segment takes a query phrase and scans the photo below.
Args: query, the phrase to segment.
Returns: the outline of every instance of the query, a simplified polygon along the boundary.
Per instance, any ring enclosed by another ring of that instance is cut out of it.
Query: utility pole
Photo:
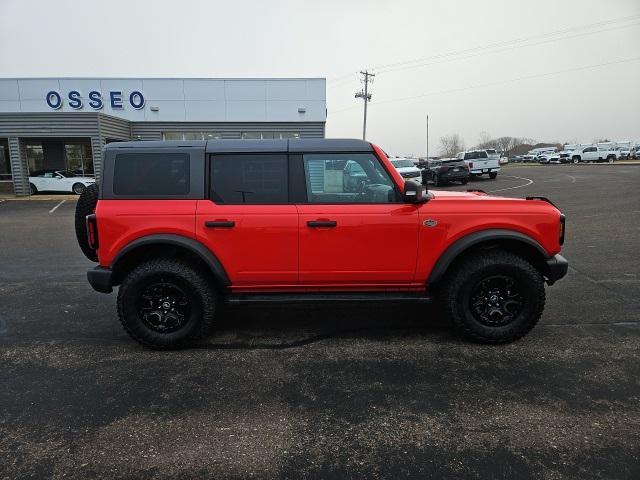
[[[364,90],[355,93],[355,98],[362,98],[364,102],[364,109],[363,132],[363,140],[366,140],[366,134],[367,112],[367,104],[371,99],[372,95],[368,91],[368,86],[369,82],[373,83],[373,77],[376,76],[366,70],[360,72],[364,79]]]

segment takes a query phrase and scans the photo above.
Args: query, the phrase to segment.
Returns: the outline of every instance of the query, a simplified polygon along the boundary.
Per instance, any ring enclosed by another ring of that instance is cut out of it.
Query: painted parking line
[[[527,183],[520,185],[493,190],[487,191],[487,193],[492,193],[509,190],[514,189],[516,189],[528,186],[534,183],[534,181],[533,180],[528,178],[508,175],[502,175],[503,178],[508,177],[526,181]]]
[[[49,212],[50,213],[56,212],[54,211],[59,208],[62,204],[66,202],[66,200],[62,200],[62,201],[52,208]]]

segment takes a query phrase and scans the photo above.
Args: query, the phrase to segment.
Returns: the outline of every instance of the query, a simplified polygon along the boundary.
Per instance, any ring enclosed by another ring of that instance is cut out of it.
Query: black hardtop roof
[[[260,152],[357,152],[372,151],[372,145],[366,141],[355,139],[328,139],[320,138],[316,139],[307,138],[303,139],[256,140],[242,139],[226,139],[186,141],[142,141],[114,142],[106,145],[106,149],[135,148],[169,148],[192,147],[204,147],[207,153],[237,153]]]

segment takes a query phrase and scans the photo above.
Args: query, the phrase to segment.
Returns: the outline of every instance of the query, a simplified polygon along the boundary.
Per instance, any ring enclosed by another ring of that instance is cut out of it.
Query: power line
[[[404,70],[408,69],[417,68],[444,63],[476,57],[490,54],[499,53],[515,49],[534,46],[574,38],[610,31],[626,28],[640,24],[640,23],[635,23],[633,24],[604,29],[588,32],[584,32],[569,36],[538,41],[538,42],[519,45],[506,46],[502,48],[489,51],[483,51],[473,54],[468,54],[451,58],[443,58],[437,61],[416,64],[396,67],[396,68],[378,71],[378,74],[382,74]]]
[[[616,23],[634,21],[640,19],[640,15],[632,15],[634,16],[623,17],[587,24],[529,36],[487,44],[475,47],[423,57],[388,64],[378,65],[371,68],[381,73],[395,67],[418,62],[452,56],[471,53],[483,50],[523,43],[533,40],[559,35],[589,28],[600,27]],[[586,34],[599,33],[600,31],[583,33]],[[563,37],[556,40],[564,39]],[[626,26],[618,28],[625,28]]]
[[[538,45],[546,43],[600,33],[633,26],[637,23],[592,31],[584,32],[573,35],[556,38],[548,38],[589,28],[600,27],[622,22],[634,22],[640,19],[640,14],[608,20],[561,29],[555,31],[507,40],[465,49],[441,53],[439,54],[386,64],[379,65],[372,67],[380,74],[389,72],[465,59],[484,54],[498,53],[512,49]],[[331,84],[328,88],[333,88],[348,83],[355,72],[328,79],[326,83]],[[525,43],[537,39],[545,39],[535,43]],[[429,60],[441,60],[432,62],[424,63]],[[490,50],[502,47],[500,50]]]
[[[501,81],[481,84],[434,92],[393,99],[378,101],[377,104],[382,104],[409,100],[422,98],[430,96],[459,92],[473,89],[499,85],[510,83],[518,81],[545,77],[559,74],[601,67],[640,60],[640,56],[603,63],[577,67],[573,68],[520,77]],[[357,106],[349,106],[351,107],[342,108],[334,111],[330,111],[331,114],[339,113],[357,108]]]

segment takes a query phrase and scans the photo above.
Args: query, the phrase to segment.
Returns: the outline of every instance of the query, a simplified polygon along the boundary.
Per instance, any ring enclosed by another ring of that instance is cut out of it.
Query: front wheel
[[[186,263],[176,259],[162,258],[142,263],[126,276],[119,289],[117,303],[120,321],[126,331],[133,339],[146,346],[157,349],[164,349],[185,347],[208,334],[211,329],[216,305],[216,295],[214,287],[206,274]]]
[[[483,343],[497,344],[514,341],[526,335],[538,322],[543,312],[545,301],[544,281],[540,273],[527,261],[521,257],[512,253],[497,250],[480,252],[477,257],[470,257],[456,265],[453,271],[447,275],[441,297],[444,308],[457,330],[469,339]]]
[[[576,164],[578,164],[580,162],[580,158],[578,157],[574,157],[573,159],[573,163]]]
[[[467,185],[469,180],[467,179],[469,178],[464,178],[466,179],[461,180],[461,184],[463,185]]]
[[[489,173],[489,178],[492,179],[496,179],[498,174],[496,173],[498,172],[493,172]]]

